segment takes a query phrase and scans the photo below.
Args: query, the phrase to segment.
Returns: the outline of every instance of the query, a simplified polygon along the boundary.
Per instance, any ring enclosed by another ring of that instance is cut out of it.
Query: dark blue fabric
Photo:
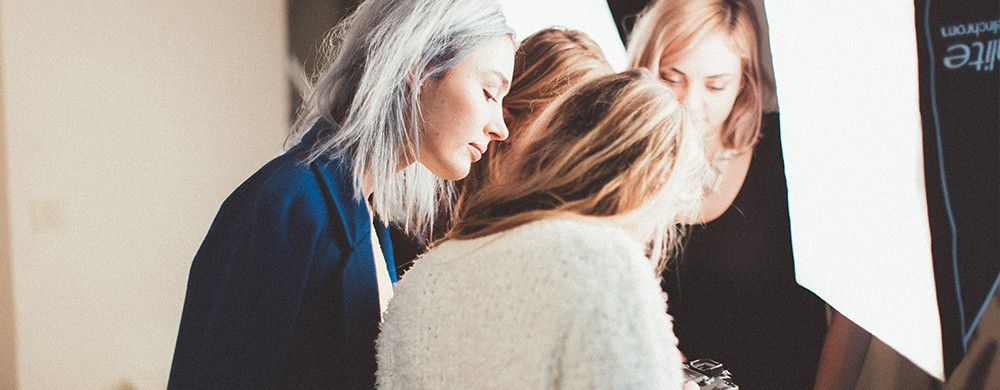
[[[192,264],[168,388],[173,389],[374,388],[375,346],[379,320],[379,299],[370,235],[369,212],[363,200],[354,198],[350,163],[342,160],[321,159],[308,165],[302,162],[306,149],[326,127],[318,125],[295,147],[265,165],[238,188],[222,206]],[[376,228],[392,281],[397,281],[390,240],[387,229],[378,223]]]

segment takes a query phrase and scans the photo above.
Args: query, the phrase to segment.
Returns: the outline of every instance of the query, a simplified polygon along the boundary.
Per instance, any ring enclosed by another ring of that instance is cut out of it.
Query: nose
[[[680,94],[679,98],[682,104],[692,118],[693,119],[699,121],[707,121],[707,112],[705,108],[705,98],[704,93],[696,88],[689,88]]]
[[[487,125],[485,131],[492,141],[502,141],[507,139],[509,135],[509,131],[503,118],[502,111],[498,115],[494,115],[491,121]]]

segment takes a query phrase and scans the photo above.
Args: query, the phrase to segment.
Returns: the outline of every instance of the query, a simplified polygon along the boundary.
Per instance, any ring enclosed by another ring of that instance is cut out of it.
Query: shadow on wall
[[[15,330],[12,265],[11,260],[10,236],[11,226],[8,194],[9,190],[8,181],[6,130],[4,116],[5,109],[2,78],[0,76],[0,389],[15,389],[17,385]],[[0,75],[3,74],[2,64],[0,64]]]
[[[290,87],[290,105],[289,120],[294,122],[298,109],[302,103],[303,85],[299,86],[296,82],[307,80],[318,71],[323,59],[321,50],[326,36],[331,29],[341,20],[356,8],[360,0],[289,0],[287,17],[289,54],[294,65],[289,69]]]

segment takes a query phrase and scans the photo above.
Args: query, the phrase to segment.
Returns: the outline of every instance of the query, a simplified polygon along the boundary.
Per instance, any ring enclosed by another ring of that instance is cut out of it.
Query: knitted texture
[[[643,247],[620,229],[594,222],[577,220],[545,220],[479,239],[447,241],[423,255],[396,286],[395,297],[388,307],[377,344],[378,387],[388,389],[680,389],[682,381],[681,360],[666,305],[649,261],[643,255]]]

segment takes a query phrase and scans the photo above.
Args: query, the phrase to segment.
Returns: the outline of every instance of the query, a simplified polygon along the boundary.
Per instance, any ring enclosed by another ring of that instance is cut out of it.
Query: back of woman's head
[[[498,4],[491,0],[364,0],[355,11],[331,32],[327,49],[327,63],[317,76],[314,88],[301,109],[289,140],[298,138],[318,121],[324,121],[330,130],[323,132],[309,149],[308,162],[323,156],[342,157],[353,165],[356,197],[361,199],[366,177],[374,188],[373,205],[384,220],[399,223],[410,233],[427,233],[433,223],[437,205],[451,196],[451,185],[434,176],[421,164],[412,164],[397,174],[401,159],[412,158],[419,148],[420,137],[419,92],[424,81],[442,77],[487,38],[512,34]]]
[[[661,72],[661,64],[674,62],[711,35],[720,33],[727,37],[733,51],[741,58],[741,89],[730,113],[721,130],[720,139],[725,147],[733,149],[743,149],[753,145],[759,137],[762,111],[762,91],[768,81],[762,74],[759,55],[760,35],[756,11],[748,0],[656,0],[641,12],[629,37],[628,52],[630,66],[645,68],[653,72]]]
[[[639,209],[671,187],[666,204],[676,213],[696,210],[701,197],[700,173],[705,165],[698,136],[689,136],[685,130],[683,113],[673,93],[645,70],[639,69],[601,77],[585,83],[569,91],[544,112],[535,125],[541,129],[510,169],[510,179],[498,184],[492,183],[472,196],[459,212],[457,223],[447,237],[457,239],[475,238],[503,231],[534,221],[567,213],[588,216],[617,216]],[[669,215],[656,219],[664,220],[661,229],[671,229],[674,219]]]
[[[460,207],[471,193],[478,191],[489,180],[493,180],[508,169],[504,161],[514,149],[514,145],[521,144],[528,138],[527,129],[535,118],[554,101],[572,87],[591,79],[613,72],[599,46],[584,32],[560,28],[549,28],[537,32],[523,40],[515,54],[513,77],[509,93],[503,100],[504,114],[510,134],[507,141],[493,145],[478,164],[474,165],[470,173],[462,182],[458,205]]]
[[[509,94],[504,98],[503,104],[511,140],[515,139],[521,126],[534,117],[572,86],[594,77],[611,73],[612,70],[599,46],[585,33],[574,30],[558,28],[548,28],[535,33],[522,41],[515,55],[514,74]]]

